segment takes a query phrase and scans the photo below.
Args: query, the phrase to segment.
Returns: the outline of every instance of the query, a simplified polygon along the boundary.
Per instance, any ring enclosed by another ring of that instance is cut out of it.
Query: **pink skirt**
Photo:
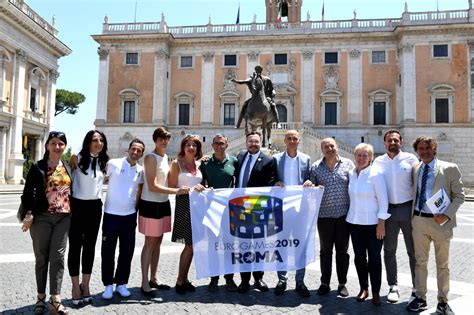
[[[160,237],[165,233],[171,231],[171,216],[166,216],[160,219],[147,218],[142,216],[138,217],[139,232],[146,236],[155,237]]]

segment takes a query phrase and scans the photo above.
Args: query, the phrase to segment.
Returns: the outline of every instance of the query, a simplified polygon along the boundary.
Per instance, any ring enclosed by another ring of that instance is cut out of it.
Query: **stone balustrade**
[[[138,33],[170,33],[176,37],[188,37],[234,35],[276,34],[321,33],[358,32],[371,30],[376,31],[384,31],[388,32],[392,31],[398,26],[424,25],[441,24],[464,23],[472,22],[472,18],[473,10],[453,10],[449,11],[409,12],[404,12],[401,18],[337,20],[333,21],[304,21],[297,23],[284,23],[268,24],[264,23],[232,24],[213,25],[213,24],[189,26],[184,26],[168,27],[165,21],[157,22],[117,23],[109,23],[107,22],[103,24],[103,34]],[[12,2],[17,2],[20,0],[9,0]]]
[[[8,0],[8,2],[14,6],[22,12],[48,32],[55,36],[57,36],[58,32],[56,28],[49,23],[44,19],[30,7],[26,4],[24,0]]]

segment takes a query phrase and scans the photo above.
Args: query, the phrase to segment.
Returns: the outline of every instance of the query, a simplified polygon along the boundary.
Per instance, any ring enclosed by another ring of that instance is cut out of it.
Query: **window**
[[[138,65],[138,53],[126,53],[126,57],[125,64],[130,65]]]
[[[338,53],[336,52],[326,52],[324,56],[324,63],[327,64],[338,64]]]
[[[326,102],[325,105],[325,125],[337,125],[337,103],[335,102]]]
[[[35,112],[37,108],[37,91],[36,89],[32,87],[30,90],[30,103],[29,105],[31,112]]]
[[[233,54],[231,55],[225,55],[224,58],[224,66],[237,66],[237,55]]]
[[[135,101],[124,101],[124,103],[123,110],[124,108],[123,117],[123,123],[134,123],[135,121]]]
[[[274,57],[274,61],[275,65],[286,65],[287,63],[287,54],[275,54]]]
[[[231,126],[235,125],[235,104],[231,103],[225,103],[224,106],[224,120],[223,124],[226,125],[231,125]]]
[[[433,45],[433,57],[436,58],[445,58],[449,57],[448,45],[446,44],[435,44],[437,45]]]
[[[278,104],[277,103],[276,107],[279,117],[279,121],[283,123],[284,122],[288,122],[288,116],[287,118],[288,112],[287,114],[287,109],[284,105]]]
[[[385,63],[386,61],[385,51],[372,51],[372,63]]]
[[[180,67],[183,68],[192,68],[193,66],[193,57],[191,56],[181,56],[180,63]]]
[[[178,124],[181,125],[189,125],[190,119],[190,105],[188,104],[179,104],[179,117]]]
[[[438,123],[449,123],[449,99],[447,98],[438,98],[436,99],[435,100],[435,122]]]
[[[374,102],[374,120],[373,124],[376,125],[385,125],[386,123],[386,102]]]

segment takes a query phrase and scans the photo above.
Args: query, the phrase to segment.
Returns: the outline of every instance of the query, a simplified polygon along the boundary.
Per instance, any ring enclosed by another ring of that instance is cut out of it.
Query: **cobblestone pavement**
[[[337,281],[334,270],[331,284],[332,292],[322,297],[317,295],[320,274],[318,261],[308,266],[305,281],[311,293],[311,298],[302,298],[294,292],[294,272],[290,272],[287,292],[282,296],[273,295],[273,288],[277,282],[276,272],[265,273],[264,279],[271,289],[266,294],[253,289],[247,294],[230,293],[225,290],[223,278],[217,292],[211,294],[207,290],[208,279],[192,280],[197,287],[197,292],[179,296],[173,291],[157,291],[156,298],[150,300],[142,296],[140,292],[141,273],[140,268],[140,254],[144,236],[137,233],[137,241],[129,284],[132,294],[130,298],[125,299],[115,296],[111,301],[104,301],[101,297],[103,287],[100,281],[100,252],[97,251],[91,283],[91,291],[94,295],[94,303],[78,309],[72,308],[71,297],[71,285],[66,267],[62,290],[64,303],[71,308],[73,313],[88,314],[115,313],[119,314],[170,313],[180,314],[189,312],[206,314],[233,313],[278,314],[282,313],[297,314],[308,313],[393,314],[405,313],[406,302],[411,292],[411,282],[409,274],[408,260],[401,234],[398,251],[399,273],[399,285],[401,293],[401,301],[395,305],[385,303],[388,287],[383,274],[382,295],[382,306],[376,307],[370,303],[370,297],[365,303],[356,303],[355,296],[358,292],[358,282],[356,272],[352,262],[352,248],[348,249],[351,256],[351,265],[348,277],[349,298],[344,299],[336,297]],[[19,202],[19,194],[2,194],[0,201],[0,312],[6,314],[32,313],[36,295],[36,287],[34,275],[34,259],[29,233],[22,233],[15,217]],[[458,226],[454,232],[454,238],[451,243],[451,259],[450,263],[451,277],[450,304],[457,314],[470,314],[471,302],[474,297],[474,203],[468,202],[463,205],[458,214]],[[163,241],[160,263],[160,277],[163,282],[173,286],[176,280],[178,261],[182,246],[169,242],[169,232]],[[429,266],[428,303],[431,308],[428,313],[435,311],[436,301],[436,272],[432,249]],[[190,279],[195,279],[194,264],[190,271]],[[235,275],[236,284],[240,283],[240,277]],[[99,243],[96,250],[101,250]]]

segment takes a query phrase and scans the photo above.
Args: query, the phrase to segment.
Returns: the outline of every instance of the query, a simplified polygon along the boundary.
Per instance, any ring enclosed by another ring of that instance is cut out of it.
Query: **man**
[[[247,151],[240,152],[237,157],[236,180],[236,187],[240,188],[251,187],[258,187],[273,186],[276,182],[276,167],[273,159],[264,154],[260,151],[261,145],[261,137],[259,133],[253,132],[246,135],[246,145]],[[262,280],[264,273],[263,271],[254,271],[253,273],[255,288],[263,292],[268,292],[268,285]],[[241,283],[238,288],[238,293],[245,293],[249,291],[251,274],[250,272],[243,272],[241,275]]]
[[[391,216],[385,222],[384,257],[388,285],[390,286],[389,293],[387,297],[388,302],[393,303],[398,302],[399,298],[397,275],[397,267],[396,252],[398,244],[398,237],[401,228],[402,231],[409,260],[413,288],[412,291],[412,299],[415,295],[415,260],[411,221],[411,210],[413,199],[413,180],[411,175],[413,167],[418,164],[418,160],[413,154],[400,151],[403,144],[402,136],[398,130],[392,129],[386,132],[384,136],[384,145],[386,149],[386,154],[375,159],[374,165],[384,176],[388,194],[389,204],[388,211]]]
[[[310,179],[313,184],[324,186],[324,191],[320,207],[319,215],[317,224],[320,243],[320,256],[321,284],[317,291],[318,295],[325,295],[330,292],[330,282],[332,270],[332,252],[334,246],[336,251],[336,267],[339,284],[338,287],[338,295],[342,297],[347,297],[349,293],[346,287],[349,258],[348,250],[349,242],[349,228],[346,222],[346,217],[350,203],[348,191],[349,177],[349,173],[354,167],[354,163],[350,160],[339,156],[337,142],[332,138],[326,138],[321,141],[321,150],[323,154],[323,158],[315,162],[312,167],[310,173]]]
[[[254,72],[252,77],[245,80],[241,80],[231,79],[232,82],[239,84],[246,84],[252,92],[251,83],[253,78],[257,75],[261,77],[263,81],[264,89],[264,93],[270,105],[271,110],[275,117],[275,121],[279,124],[279,118],[275,103],[274,98],[276,94],[275,90],[274,90],[272,82],[270,78],[261,74],[263,69],[261,65],[257,65]],[[245,114],[250,99],[247,99],[244,103],[240,112],[236,127],[236,128],[240,128],[240,125]]]
[[[416,298],[406,306],[409,311],[419,312],[427,309],[426,297],[427,291],[427,280],[428,272],[427,267],[431,242],[434,243],[437,274],[438,296],[437,313],[446,314],[454,314],[448,304],[449,280],[449,254],[450,240],[453,235],[453,229],[456,225],[456,212],[465,200],[464,190],[460,172],[457,165],[436,159],[437,143],[435,139],[421,135],[415,140],[413,146],[422,162],[413,168],[414,186],[413,195],[416,196],[413,205],[412,231],[414,244],[416,264],[415,275]],[[434,213],[425,202],[438,192],[444,193],[451,203],[448,207],[439,213]]]
[[[202,162],[200,168],[203,176],[202,185],[213,188],[234,188],[234,176],[237,159],[236,157],[227,155],[225,152],[228,146],[228,139],[224,135],[218,134],[214,136],[211,146],[214,151],[213,156],[209,159]],[[227,291],[233,292],[237,291],[237,287],[233,279],[233,274],[227,274],[224,276],[226,283],[226,287]],[[213,292],[217,291],[219,276],[213,276],[208,286],[208,291]]]
[[[105,287],[105,292],[101,295],[105,299],[111,299],[113,296],[113,283],[117,283],[115,291],[122,297],[129,297],[131,294],[126,285],[128,283],[135,244],[135,233],[137,217],[136,214],[136,206],[137,202],[140,198],[143,184],[143,167],[137,163],[142,156],[145,149],[144,143],[138,139],[131,140],[126,158],[111,159],[107,164],[108,190],[105,203],[102,230],[102,246],[101,250],[102,266],[102,280]],[[117,268],[114,275],[115,263],[115,251],[118,239],[120,241]]]
[[[278,181],[275,185],[282,187],[286,185],[296,185],[313,186],[309,178],[311,163],[310,157],[302,152],[298,151],[298,146],[300,142],[300,134],[295,130],[288,130],[285,135],[284,142],[286,146],[286,151],[278,154],[273,157],[277,168],[277,177]],[[303,297],[309,297],[310,293],[304,283],[305,267],[296,271],[296,287],[295,289],[298,294]],[[287,287],[287,281],[288,277],[286,271],[278,271],[278,276],[279,280],[275,288],[274,293],[277,295],[283,295]]]

